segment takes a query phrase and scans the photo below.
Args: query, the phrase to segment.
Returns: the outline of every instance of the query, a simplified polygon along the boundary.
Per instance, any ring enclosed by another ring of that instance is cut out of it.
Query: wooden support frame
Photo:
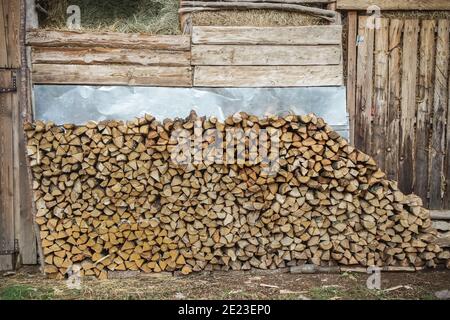
[[[450,2],[447,0],[337,0],[337,10],[362,10],[366,11],[369,7],[374,5],[378,6],[382,10],[450,10]]]

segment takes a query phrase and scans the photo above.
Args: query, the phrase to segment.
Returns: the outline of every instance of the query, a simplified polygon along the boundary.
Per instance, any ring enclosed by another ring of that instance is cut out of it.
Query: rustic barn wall
[[[22,117],[27,114],[27,95],[20,82],[26,82],[26,68],[24,68],[23,41],[24,20],[21,14],[24,5],[24,1],[0,0],[0,87],[7,90],[0,92],[0,270],[10,270],[15,267],[17,260],[25,264],[36,264],[36,240],[33,230],[33,226],[30,197],[28,193],[29,189],[29,183],[24,151],[22,125]]]
[[[449,90],[449,29],[450,21],[446,19],[380,18],[376,27],[367,16],[359,16],[352,28],[357,28],[357,43],[348,44],[356,47],[356,51],[349,51],[349,62],[356,59],[355,68],[350,69],[348,86],[350,94],[349,105],[354,123],[354,142],[357,147],[374,156],[377,162],[388,174],[389,178],[398,180],[400,188],[407,193],[414,192],[422,198],[425,205],[432,209],[450,209],[450,125],[448,120]]]

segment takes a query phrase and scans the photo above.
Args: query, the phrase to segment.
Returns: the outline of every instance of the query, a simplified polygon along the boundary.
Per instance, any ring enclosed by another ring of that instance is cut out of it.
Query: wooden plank
[[[38,29],[39,25],[38,14],[36,8],[36,1],[34,0],[25,0],[26,6],[26,30]]]
[[[419,62],[418,89],[418,97],[416,132],[415,155],[415,161],[417,165],[414,187],[414,192],[422,198],[424,206],[428,207],[428,182],[430,173],[428,164],[429,156],[430,114],[432,109],[433,93],[433,81],[435,45],[435,32],[436,24],[435,20],[423,20],[420,33]]]
[[[343,85],[342,72],[342,65],[337,66],[196,66],[194,70],[194,86],[215,87],[291,87],[314,86],[338,86]]]
[[[1,68],[9,66],[8,65],[8,60],[7,43],[7,39],[6,20],[6,16],[4,11],[3,0],[0,0],[0,66]]]
[[[446,151],[445,148],[445,120],[448,105],[449,57],[449,20],[438,20],[438,30],[436,46],[436,64],[434,82],[434,96],[433,107],[432,128],[430,148],[430,170],[431,174],[430,179],[430,209],[442,209],[442,199],[444,187],[444,160]]]
[[[14,249],[14,170],[13,166],[14,160],[13,121],[13,93],[0,94],[0,251]],[[14,267],[14,255],[0,255],[0,271],[7,270],[12,270]],[[10,70],[0,70],[0,87],[6,87],[10,85],[12,79]]]
[[[268,45],[321,45],[326,44],[333,45],[337,45],[341,44],[342,26],[338,25],[328,25],[324,26],[311,26],[289,27],[225,27],[215,26],[201,27],[193,26],[192,44],[253,44],[257,45],[261,44]]]
[[[348,12],[348,32],[347,61],[347,107],[349,115],[350,123],[350,141],[353,145],[355,142],[355,128],[356,106],[356,80],[357,46],[356,41],[358,30],[358,16],[356,12]]]
[[[20,1],[0,0],[0,48],[0,68],[18,68],[20,64],[19,36],[20,6]]]
[[[402,191],[408,194],[413,192],[414,177],[416,172],[415,167],[415,155],[414,151],[415,137],[415,124],[417,107],[416,102],[417,68],[418,58],[418,45],[419,21],[416,19],[410,19],[404,21],[404,29],[402,49],[402,72],[400,114],[400,140],[399,185]]]
[[[99,47],[114,48],[166,50],[182,50],[186,51],[190,50],[190,37],[185,35],[147,35],[131,33],[94,32],[60,31],[54,31],[38,30],[27,33],[27,44],[32,46],[55,47]]]
[[[371,156],[373,156],[378,165],[384,170],[386,168],[385,161],[385,152],[386,126],[388,107],[388,93],[389,89],[388,76],[388,63],[389,31],[389,19],[381,18],[380,21],[380,28],[375,30],[375,52],[374,83],[373,121],[373,133],[371,142],[372,150]]]
[[[59,47],[61,48],[49,47],[33,47],[32,54],[32,62],[42,64],[78,64],[85,65],[101,64],[105,65],[118,64],[139,65],[148,66],[152,65],[165,66],[190,66],[190,51],[174,51],[160,50],[138,49],[106,48],[97,47],[89,48],[80,47],[74,48]]]
[[[390,21],[389,32],[389,86],[388,107],[388,111],[386,127],[386,151],[385,168],[388,179],[398,180],[399,162],[399,150],[398,146],[399,130],[399,125],[401,93],[401,40],[403,29],[403,21],[398,19],[394,19]]]
[[[448,81],[448,96],[447,111],[446,134],[446,138],[445,169],[445,189],[443,199],[443,208],[450,209],[450,72],[449,70]],[[449,65],[450,67],[450,60]]]
[[[368,7],[372,5],[377,5],[382,10],[450,10],[450,2],[447,0],[357,0],[359,1],[351,0],[337,0],[337,10],[367,10]]]
[[[355,133],[355,145],[363,151],[369,154],[371,153],[372,117],[373,83],[374,49],[374,29],[367,27],[367,16],[361,16],[358,20],[358,37],[359,41],[357,51],[357,66],[356,99],[356,104],[357,108],[356,112]]]
[[[337,65],[341,63],[341,51],[340,46],[336,45],[308,46],[278,46],[256,45],[192,45],[192,64],[195,65]]]
[[[131,66],[109,65],[111,66],[93,65],[84,65],[34,64],[32,78],[34,84],[86,84],[125,85],[134,85],[188,87],[192,85],[191,67],[187,67]]]
[[[8,59],[7,68],[20,68],[20,49],[19,42],[20,20],[20,1],[3,0],[3,11],[5,23],[6,41],[6,48],[8,55]]]
[[[431,219],[436,220],[450,220],[450,210],[430,210],[430,213]]]

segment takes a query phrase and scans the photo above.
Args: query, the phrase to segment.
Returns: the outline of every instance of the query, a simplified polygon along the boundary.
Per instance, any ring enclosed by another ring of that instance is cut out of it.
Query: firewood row
[[[352,146],[321,119],[313,115],[270,116],[263,118],[241,113],[228,117],[224,122],[191,114],[188,118],[158,121],[150,115],[127,122],[118,121],[90,122],[79,126],[71,124],[59,125],[37,121],[25,125],[28,158],[31,169],[35,206],[35,221],[39,228],[45,273],[50,277],[63,278],[76,264],[82,275],[106,278],[109,271],[180,272],[184,274],[205,270],[226,270],[273,269],[310,263],[320,266],[397,266],[432,267],[449,261],[450,253],[435,245],[436,231],[432,226],[428,210],[423,209],[420,197],[402,194],[396,182],[387,180],[372,158]],[[227,161],[229,139],[218,140],[217,132],[225,137],[229,129],[251,134],[237,137],[249,152],[238,149],[234,155],[244,161]],[[278,147],[279,159],[270,171],[262,157],[252,157],[252,152],[272,151],[272,147]],[[247,137],[265,131],[278,139],[268,139],[257,148]],[[189,148],[193,160],[201,149],[200,161],[181,161],[186,155],[176,152],[184,142]],[[198,136],[198,130],[202,130],[200,150],[189,143]],[[183,142],[174,138],[181,129],[191,135]],[[220,147],[227,151],[220,154]]]

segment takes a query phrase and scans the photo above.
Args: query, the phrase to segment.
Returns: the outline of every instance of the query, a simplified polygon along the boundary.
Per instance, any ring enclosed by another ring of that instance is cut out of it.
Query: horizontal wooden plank
[[[430,210],[430,213],[431,219],[436,220],[450,220],[450,210]]]
[[[338,86],[343,85],[343,76],[342,64],[335,66],[238,66],[196,66],[194,70],[194,86],[215,87],[285,87],[318,86]]]
[[[382,10],[450,10],[450,0],[357,0],[359,1],[351,0],[337,0],[337,9],[344,10],[367,10],[369,6],[374,5],[378,6]]]
[[[325,25],[323,26],[278,27],[225,27],[217,26],[193,27],[192,40],[192,44],[243,44],[266,45],[304,45],[341,44],[342,26],[338,25]]]
[[[188,87],[192,85],[192,80],[191,67],[173,67],[145,66],[112,65],[108,66],[98,65],[77,65],[45,64],[33,64],[33,75],[32,79],[35,84],[90,84],[95,85],[99,84],[110,85],[137,85],[160,86]]]
[[[109,64],[118,64],[141,65],[148,66],[152,65],[167,66],[190,66],[190,51],[178,51],[139,49],[107,48],[96,47],[92,48],[85,48],[81,47],[73,48],[63,47],[59,48],[51,47],[33,47],[32,54],[32,59],[33,63],[65,64]]]
[[[250,45],[192,45],[192,64],[195,65],[338,65],[341,61],[341,47],[337,45],[303,46],[282,46]]]
[[[190,50],[190,37],[186,35],[148,35],[132,33],[95,32],[58,31],[36,30],[27,33],[27,44],[33,46],[56,47],[96,47],[119,48],[153,49],[156,50]]]

